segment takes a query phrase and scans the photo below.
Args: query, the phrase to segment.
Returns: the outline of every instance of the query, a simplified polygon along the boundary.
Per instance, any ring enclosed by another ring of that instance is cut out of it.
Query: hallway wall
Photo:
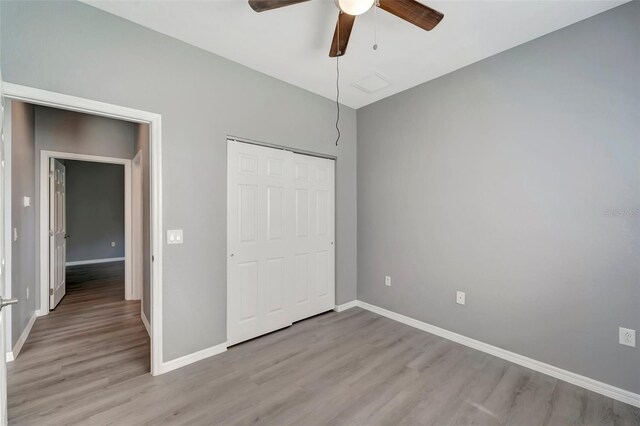
[[[36,238],[35,199],[35,171],[34,160],[35,154],[34,105],[13,101],[9,104],[11,121],[11,222],[9,227],[10,233],[6,236],[11,242],[11,284],[11,297],[20,299],[18,304],[11,306],[11,347],[6,350],[11,351],[36,310],[36,301],[39,293],[36,284],[36,257],[33,249]],[[31,206],[25,207],[22,200],[26,195],[31,201]],[[14,231],[18,238],[14,238]]]
[[[125,193],[124,182],[124,166],[115,164],[99,163],[66,160],[66,222],[68,238],[67,243],[67,263],[71,262],[117,258],[123,258],[125,254],[125,224],[124,199]]]

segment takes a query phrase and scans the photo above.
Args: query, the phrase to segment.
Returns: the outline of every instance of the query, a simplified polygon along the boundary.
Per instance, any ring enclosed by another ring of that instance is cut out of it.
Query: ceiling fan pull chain
[[[343,12],[340,9],[339,11],[337,29],[337,47],[336,45],[337,53],[337,57],[338,57],[342,54],[341,50],[340,35],[340,18]]]
[[[337,52],[336,57],[336,121],[335,126],[337,134],[335,144],[337,148],[341,135],[339,126],[340,116],[340,107],[339,100],[340,94],[339,79],[340,75],[339,68],[339,59],[342,53],[340,49],[340,16],[342,15],[342,11],[339,11],[337,27],[337,44],[336,48]]]
[[[373,49],[375,52],[378,48],[377,39],[377,29],[378,21],[377,14],[377,10],[379,6],[379,0],[376,0],[374,6],[374,40]]]
[[[340,79],[339,62],[340,55],[337,55],[336,58],[336,121],[335,126],[337,134],[335,144],[337,148],[341,136],[341,132],[339,127],[340,117],[340,106],[339,102],[340,94],[340,90],[339,83]]]

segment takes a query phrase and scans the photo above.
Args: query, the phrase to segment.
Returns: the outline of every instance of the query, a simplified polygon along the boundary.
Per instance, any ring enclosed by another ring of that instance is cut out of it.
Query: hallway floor
[[[149,337],[140,318],[140,301],[124,301],[124,261],[100,264],[67,267],[67,293],[55,310],[48,315],[37,319],[17,359],[8,365],[8,412],[10,424],[41,424],[50,422],[48,415],[66,407],[73,406],[82,398],[138,376],[145,375],[150,371],[150,358]]]

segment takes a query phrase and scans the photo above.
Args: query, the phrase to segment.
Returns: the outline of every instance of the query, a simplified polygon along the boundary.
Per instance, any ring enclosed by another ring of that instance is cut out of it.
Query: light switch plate
[[[183,244],[183,230],[179,229],[180,230],[168,230],[167,233],[167,244]]]
[[[456,303],[463,305],[465,305],[466,301],[466,296],[465,292],[459,291],[457,291],[456,294]]]
[[[28,207],[31,206],[31,201],[30,197],[25,196],[24,198],[23,196],[23,205],[24,207]]]

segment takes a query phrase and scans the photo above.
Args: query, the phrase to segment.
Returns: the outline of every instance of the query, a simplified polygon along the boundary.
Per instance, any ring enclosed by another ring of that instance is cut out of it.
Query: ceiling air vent
[[[352,83],[352,86],[366,93],[370,94],[376,92],[385,88],[392,84],[384,77],[377,73],[375,73],[356,82]]]

